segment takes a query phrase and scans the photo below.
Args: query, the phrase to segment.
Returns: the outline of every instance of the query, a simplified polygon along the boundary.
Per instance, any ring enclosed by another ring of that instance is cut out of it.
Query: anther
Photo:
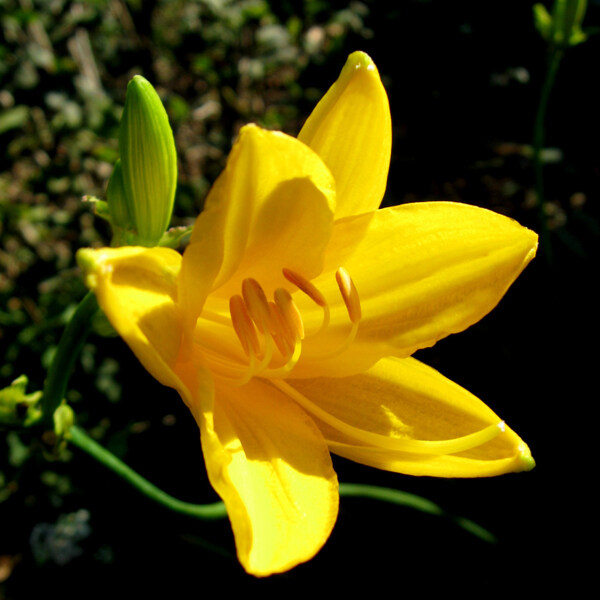
[[[303,321],[300,312],[291,295],[285,288],[277,288],[274,293],[274,297],[275,303],[278,308],[281,315],[293,338],[298,337],[301,341],[305,335]]]
[[[325,307],[327,304],[326,299],[318,289],[308,280],[301,275],[287,268],[283,268],[282,272],[285,278],[291,283],[297,287],[312,299],[318,306]]]
[[[353,281],[347,271],[341,266],[336,272],[336,281],[348,312],[349,317],[352,323],[358,323],[362,316],[359,296]]]
[[[250,316],[258,328],[260,332],[264,334],[272,329],[271,317],[268,302],[264,291],[258,282],[250,277],[242,281],[242,296]]]
[[[256,355],[260,349],[260,345],[254,324],[248,313],[246,306],[242,297],[238,295],[231,296],[229,303],[232,325],[239,339],[243,349],[246,355],[250,356],[250,349]]]
[[[273,324],[276,324],[276,328],[271,330],[271,336],[273,339],[282,356],[286,357],[293,351],[294,345],[294,340],[278,308],[274,302],[269,302],[269,307],[271,315],[271,320]]]

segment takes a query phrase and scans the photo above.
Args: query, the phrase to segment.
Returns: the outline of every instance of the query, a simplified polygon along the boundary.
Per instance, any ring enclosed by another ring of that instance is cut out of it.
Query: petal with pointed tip
[[[384,356],[409,356],[419,349],[431,346],[447,335],[461,331],[478,321],[493,309],[534,255],[537,247],[537,235],[511,219],[487,210],[460,203],[434,202],[402,205],[336,221],[327,254],[323,274],[314,282],[330,301],[332,309],[327,339],[306,339],[302,357],[293,373],[294,377],[307,376],[339,376],[357,373],[367,368]],[[311,355],[323,356],[323,348],[338,347],[349,329],[347,312],[332,275],[341,264],[351,276],[360,297],[362,315],[356,339],[347,351],[329,360],[311,360]],[[320,315],[309,302],[304,302],[300,307],[307,326]]]
[[[382,360],[365,373],[345,378],[319,378],[312,380],[288,380],[289,384],[328,413],[358,429],[379,434],[388,438],[415,440],[449,440],[463,437],[499,424],[500,418],[480,400],[433,369],[413,358],[400,359],[388,358]],[[360,463],[391,471],[414,475],[425,475],[443,477],[480,477],[533,469],[534,462],[526,445],[510,428],[504,426],[504,431],[486,443],[468,450],[451,454],[414,454],[361,443],[316,418],[333,452]]]
[[[388,98],[373,61],[364,52],[354,52],[349,57],[339,77],[310,115],[297,138],[308,145],[319,154],[334,175],[337,193],[336,218],[376,210],[380,204],[386,188],[391,152],[391,119]]]

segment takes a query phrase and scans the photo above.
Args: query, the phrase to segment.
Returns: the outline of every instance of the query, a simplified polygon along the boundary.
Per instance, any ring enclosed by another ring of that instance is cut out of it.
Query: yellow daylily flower
[[[327,540],[338,514],[338,487],[330,452],[382,469],[408,474],[453,477],[490,476],[534,467],[527,445],[480,400],[411,356],[416,350],[470,326],[492,309],[536,252],[537,236],[511,219],[470,205],[442,202],[410,204],[378,210],[389,169],[391,130],[388,100],[374,64],[364,53],[353,53],[338,79],[310,116],[298,139],[251,125],[242,128],[224,171],[211,190],[183,256],[170,249],[129,247],[80,251],[79,260],[104,312],[146,368],[160,383],[177,389],[198,422],[210,482],[226,504],[235,537],[239,560],[247,571],[259,577],[283,571],[311,558]]]

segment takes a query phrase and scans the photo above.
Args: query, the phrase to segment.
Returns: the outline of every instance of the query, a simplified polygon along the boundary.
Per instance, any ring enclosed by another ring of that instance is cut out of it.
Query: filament
[[[471,434],[448,440],[419,440],[395,438],[359,429],[339,419],[312,402],[305,396],[283,381],[275,379],[272,384],[298,403],[305,410],[343,434],[367,446],[399,452],[429,455],[443,455],[461,452],[477,447],[493,439],[505,430],[505,422],[501,421]]]
[[[233,385],[243,385],[255,376],[271,379],[285,378],[300,360],[305,332],[302,316],[290,292],[284,288],[277,288],[273,295],[274,301],[269,301],[262,287],[255,279],[247,278],[242,281],[241,294],[231,296],[229,302],[230,322],[248,360],[247,364],[240,364],[223,357],[209,347],[206,351],[208,359],[214,367],[217,375],[227,378]],[[361,316],[360,300],[353,281],[346,271],[340,267],[336,273],[336,280],[350,320],[351,326],[344,340],[335,348],[320,356],[311,355],[310,360],[331,358],[345,351],[353,342],[356,336]],[[288,269],[283,269],[283,276],[323,310],[323,319],[317,335],[329,327],[330,320],[330,308],[324,296],[313,283],[301,275]],[[223,317],[218,313],[211,313],[206,316],[218,323],[223,323]]]

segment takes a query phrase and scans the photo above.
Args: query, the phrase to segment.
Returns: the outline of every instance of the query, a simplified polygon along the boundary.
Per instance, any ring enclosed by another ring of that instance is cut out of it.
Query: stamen
[[[272,379],[276,379],[284,377],[290,372],[297,363],[300,357],[302,346],[301,342],[298,338],[294,345],[293,351],[290,357],[285,364],[280,367],[276,368],[265,369],[259,376]]]
[[[336,272],[336,281],[347,309],[350,320],[354,323],[358,323],[362,316],[359,296],[353,281],[347,271],[341,266]]]
[[[282,271],[285,278],[307,295],[319,306],[323,309],[323,319],[319,330],[312,335],[318,335],[328,327],[330,320],[330,310],[326,300],[322,293],[309,281],[301,275],[288,269],[284,268]]]
[[[297,287],[307,295],[318,305],[322,307],[326,307],[327,303],[325,298],[319,290],[308,280],[301,275],[289,269],[285,268],[281,270],[285,278],[291,283]]]
[[[231,322],[244,352],[250,359],[248,365],[218,364],[227,371],[233,370],[237,373],[230,376],[223,374],[235,384],[242,385],[255,376],[275,379],[286,376],[294,367],[300,358],[305,331],[302,316],[290,292],[282,287],[274,291],[274,302],[268,301],[264,290],[255,279],[247,278],[242,281],[242,295],[235,295],[230,298],[230,308]],[[360,300],[353,280],[345,269],[339,268],[336,274],[336,280],[352,325],[344,340],[335,348],[322,355],[315,355],[312,351],[307,359],[311,361],[331,358],[345,351],[353,342],[357,333],[361,316]],[[289,269],[283,269],[283,274],[287,280],[308,296],[323,310],[323,319],[319,330],[314,335],[318,335],[329,326],[330,318],[330,308],[323,294],[309,281],[301,275]],[[273,357],[276,347],[283,358],[283,365],[280,357]],[[264,337],[260,340],[259,332]]]
[[[211,372],[216,375],[225,378],[233,385],[243,385],[252,379],[252,378],[257,373],[256,356],[250,352],[248,365],[244,366],[238,365],[207,349],[205,355],[210,366]]]
[[[271,336],[266,336],[265,343],[264,356],[257,365],[257,355],[252,351],[250,352],[248,365],[238,368],[218,355],[209,356],[209,361],[211,364],[211,370],[215,373],[227,379],[230,384],[239,386],[244,385],[250,381],[255,376],[256,376],[266,369],[272,358],[274,345]]]
[[[382,449],[399,452],[429,455],[443,455],[461,452],[477,447],[493,439],[506,430],[503,420],[481,430],[455,439],[431,441],[395,438],[359,429],[340,420],[309,400],[309,399],[282,380],[273,380],[272,384],[295,401],[306,410],[338,431],[361,443],[366,445],[367,449]]]
[[[292,339],[296,338],[303,339],[305,335],[303,321],[300,312],[291,295],[285,288],[277,288],[274,293],[275,304],[276,304],[282,317],[292,336]]]
[[[272,329],[271,317],[268,302],[264,291],[258,282],[252,278],[243,279],[242,286],[242,295],[249,314],[261,333],[265,333]]]
[[[339,355],[349,348],[355,340],[359,325],[359,321],[353,323],[350,331],[342,343],[334,349],[320,354],[311,352],[308,360],[312,361],[319,360],[319,361],[333,358]]]
[[[231,322],[246,355],[250,357],[250,349],[255,356],[260,352],[260,345],[254,324],[248,313],[246,306],[242,297],[238,295],[233,295],[229,302],[231,318]]]
[[[270,331],[271,335],[281,354],[286,358],[287,358],[292,351],[294,346],[294,339],[291,335],[278,308],[275,303],[269,301],[269,307],[271,315],[271,322],[277,325],[276,328]]]

